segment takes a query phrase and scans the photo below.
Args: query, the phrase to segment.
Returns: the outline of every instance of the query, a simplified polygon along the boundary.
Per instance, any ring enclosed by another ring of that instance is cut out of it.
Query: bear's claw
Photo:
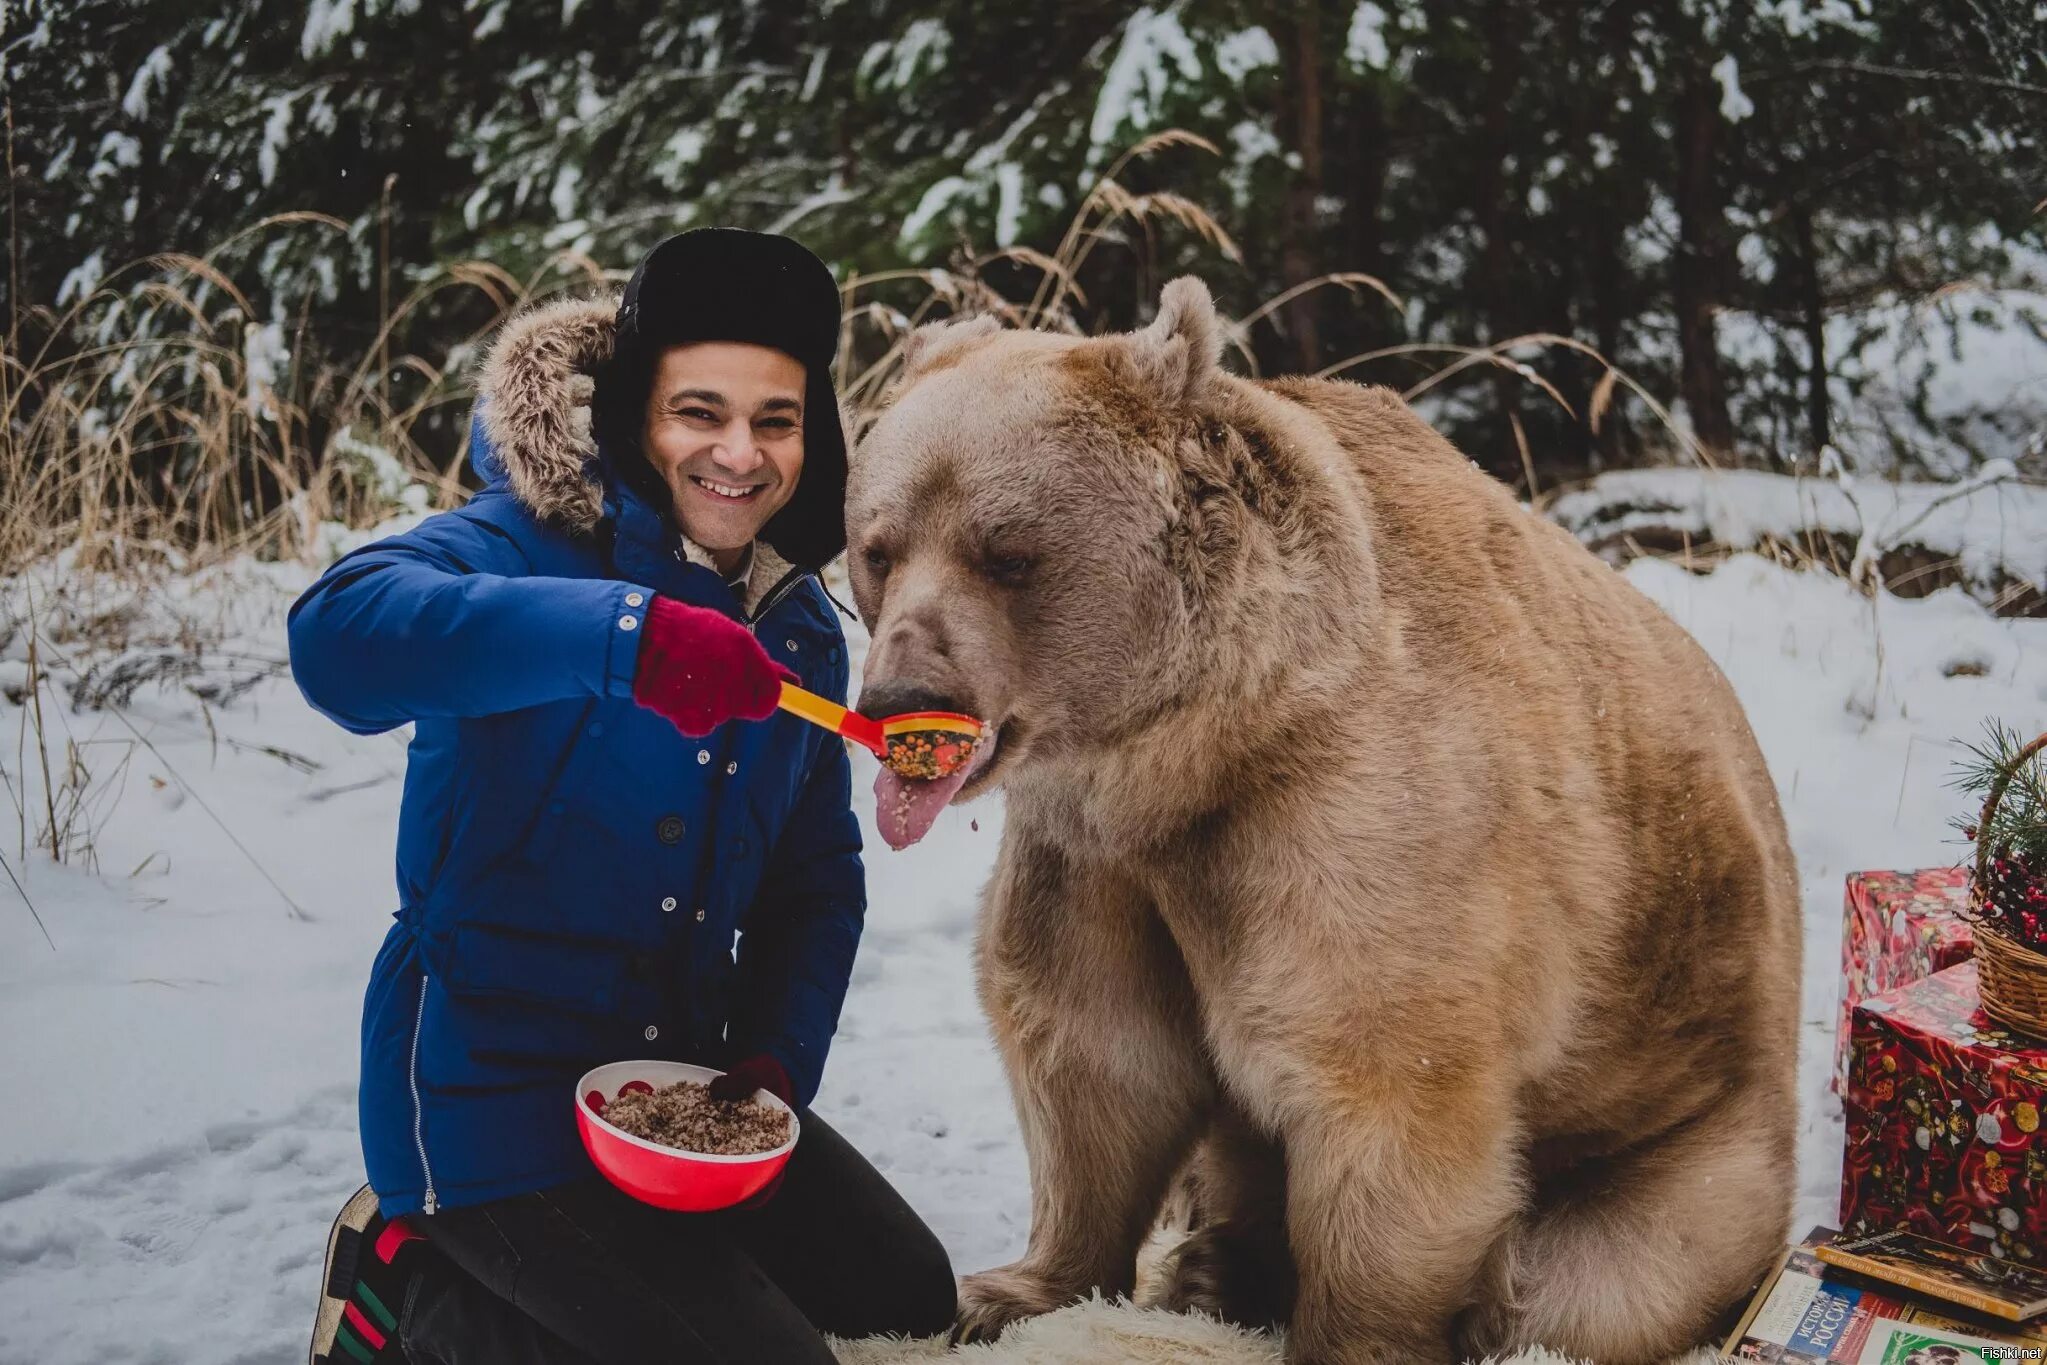
[[[948,1341],[951,1346],[995,1340],[1010,1323],[1047,1312],[1076,1295],[1062,1296],[1033,1273],[1012,1265],[967,1276],[960,1284],[958,1314]]]

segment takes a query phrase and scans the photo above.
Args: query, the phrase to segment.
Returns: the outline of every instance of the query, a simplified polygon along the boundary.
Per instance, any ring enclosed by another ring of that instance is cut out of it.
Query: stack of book
[[[1839,1362],[1843,1365],[1993,1365],[2008,1361],[2041,1361],[2047,1337],[2047,1273],[1973,1250],[1940,1243],[1905,1230],[1855,1237],[1817,1228],[1768,1275],[1721,1351],[1729,1359],[1777,1362]]]

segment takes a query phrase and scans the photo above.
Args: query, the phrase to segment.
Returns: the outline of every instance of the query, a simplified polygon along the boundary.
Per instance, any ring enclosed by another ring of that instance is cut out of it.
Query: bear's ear
[[[1133,335],[1133,359],[1140,372],[1168,403],[1181,404],[1194,396],[1218,369],[1223,345],[1223,328],[1206,285],[1194,276],[1181,276],[1164,285],[1157,316],[1151,325]]]
[[[965,319],[956,319],[924,324],[913,330],[903,343],[901,378],[940,367],[950,357],[956,358],[960,349],[968,343],[1002,329],[996,318],[985,314]]]

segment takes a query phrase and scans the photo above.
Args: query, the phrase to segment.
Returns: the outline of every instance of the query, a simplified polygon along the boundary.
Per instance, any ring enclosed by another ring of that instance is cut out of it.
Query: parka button
[[[700,908],[695,911],[695,920],[700,923],[704,921],[706,917],[706,911]]]
[[[676,909],[678,903],[675,897],[669,896],[663,898],[661,902],[661,909],[665,912],[671,912]]]
[[[685,831],[684,821],[677,815],[671,814],[661,818],[656,827],[656,835],[660,842],[666,845],[674,845],[681,840]]]
[[[697,756],[697,761],[701,766],[709,763],[711,757],[707,749],[699,749]]]
[[[650,1024],[644,1030],[643,1037],[648,1041],[653,1041],[657,1039],[659,1032],[658,1027]]]
[[[798,643],[793,639],[787,639],[784,644],[789,652],[798,652]]]
[[[637,617],[629,613],[620,617],[618,621],[619,628],[624,631],[633,631],[639,623]]]
[[[628,594],[625,599],[625,605],[632,607],[638,607],[643,605],[644,599],[643,595],[636,591]]]
[[[728,762],[725,769],[726,775],[732,775],[736,774],[737,768],[736,762]]]

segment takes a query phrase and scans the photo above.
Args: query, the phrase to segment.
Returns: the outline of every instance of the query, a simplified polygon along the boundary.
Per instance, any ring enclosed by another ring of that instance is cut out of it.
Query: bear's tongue
[[[877,826],[891,848],[899,851],[921,840],[969,774],[965,769],[942,778],[930,779],[903,778],[884,765],[878,774],[875,784]]]
[[[995,736],[991,731],[962,768],[946,777],[933,779],[905,778],[882,765],[875,782],[877,824],[883,838],[897,852],[920,841],[928,832],[937,817],[970,775],[986,764],[995,746]]]

